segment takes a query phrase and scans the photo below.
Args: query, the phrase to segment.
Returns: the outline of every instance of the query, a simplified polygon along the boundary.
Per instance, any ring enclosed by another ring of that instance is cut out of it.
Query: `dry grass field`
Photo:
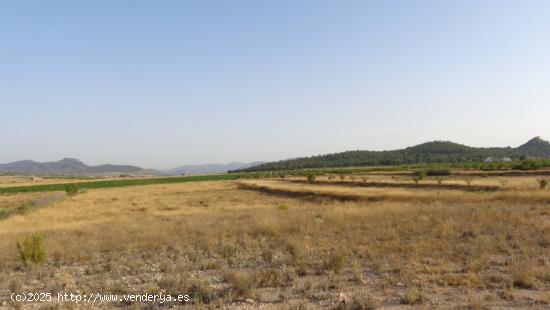
[[[539,189],[536,177],[475,178],[469,185],[488,185],[500,187],[493,191],[472,191],[461,178],[431,179],[421,181],[431,187],[397,186],[364,187],[353,183],[357,181],[396,184],[415,184],[410,178],[370,175],[349,177],[340,184],[323,177],[310,184],[303,179],[222,181],[96,189],[58,200],[30,212],[12,215],[0,221],[0,308],[92,308],[87,304],[19,303],[9,301],[11,292],[96,292],[109,294],[146,293],[190,294],[190,303],[164,303],[163,307],[262,309],[404,309],[413,308],[436,309],[550,309],[550,190]],[[43,236],[46,258],[42,264],[25,265],[18,254],[17,241],[35,235]],[[46,197],[55,193],[26,194],[0,195],[0,208],[15,208],[21,204]],[[162,305],[154,303],[117,303],[94,304],[94,308],[128,307],[136,309],[154,309]],[[459,189],[437,188],[440,184],[463,184]]]
[[[89,181],[96,181],[98,178],[64,178],[60,177],[52,178],[46,178],[38,177],[33,180],[30,176],[0,176],[0,188],[3,187],[27,186],[47,184],[58,184],[75,183]]]

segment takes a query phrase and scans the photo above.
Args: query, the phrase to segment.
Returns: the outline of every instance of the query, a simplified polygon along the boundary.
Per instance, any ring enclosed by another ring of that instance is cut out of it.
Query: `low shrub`
[[[303,244],[297,241],[292,241],[287,243],[286,247],[291,259],[291,264],[296,267],[298,267],[302,265],[304,260],[304,255]]]
[[[257,287],[278,287],[276,288],[283,287],[287,287],[291,286],[293,282],[295,277],[295,271],[291,268],[287,269],[271,268],[267,269],[257,273],[256,276]]]
[[[426,178],[427,175],[425,171],[416,171],[413,177],[413,180],[415,183],[416,184],[420,183],[418,182]]]
[[[513,286],[517,288],[526,289],[536,289],[537,287],[537,283],[534,277],[530,276],[529,274],[524,272],[520,273],[519,272],[513,275]]]
[[[427,176],[449,176],[451,173],[450,169],[426,169],[428,170],[423,170],[417,171],[414,173],[418,176],[423,175],[424,177]]]
[[[257,279],[255,275],[251,273],[245,272],[226,272],[224,276],[224,281],[229,284],[231,291],[235,293],[236,296],[241,297],[250,297],[253,290],[257,284]]]
[[[43,242],[44,238],[40,235],[32,235],[27,237],[21,241],[17,241],[17,247],[20,258],[25,266],[32,265],[36,265],[42,263],[46,257],[46,253],[45,248]]]
[[[338,250],[333,251],[328,258],[326,265],[327,269],[330,269],[334,274],[338,274],[344,266],[346,259],[347,256],[345,250],[341,249],[336,249]]]
[[[409,289],[405,291],[405,292],[401,298],[401,302],[404,304],[410,305],[419,303],[422,301],[422,297],[420,293],[417,289],[413,288],[414,289]]]
[[[216,298],[215,293],[211,287],[207,283],[199,281],[195,281],[187,287],[185,292],[191,296],[192,298],[205,304],[209,304]]]
[[[361,294],[357,294],[352,297],[350,302],[348,304],[342,305],[338,308],[340,309],[351,310],[372,310],[376,309],[380,307],[380,302],[370,296]]]
[[[70,184],[66,186],[65,191],[66,192],[68,196],[74,196],[78,194],[79,193],[79,189],[77,185],[75,184]]]

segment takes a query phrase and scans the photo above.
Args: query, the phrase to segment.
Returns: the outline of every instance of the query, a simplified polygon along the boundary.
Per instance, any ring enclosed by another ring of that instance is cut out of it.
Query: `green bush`
[[[427,172],[425,171],[418,171],[416,174],[417,178],[420,180],[422,180],[426,178],[427,174]]]
[[[413,180],[415,183],[416,184],[420,183],[418,182],[426,178],[426,172],[424,171],[420,171],[416,173],[415,172],[415,176],[413,176]]]
[[[545,179],[540,179],[539,181],[538,179],[539,187],[541,190],[546,188],[546,187],[548,183],[549,182]]]
[[[428,170],[423,170],[417,171],[414,173],[418,176],[423,175],[424,177],[427,176],[449,176],[451,173],[452,172],[448,169],[426,169]]]
[[[79,189],[77,185],[75,184],[70,184],[65,188],[65,192],[66,192],[68,196],[74,196],[78,194],[79,193]]]
[[[21,259],[23,263],[27,266],[31,264],[35,265],[41,263],[45,260],[46,256],[45,248],[43,242],[43,237],[40,235],[32,235],[26,237],[22,242],[17,240],[17,248]]]
[[[519,163],[518,163],[513,166],[513,169],[520,170],[535,170],[543,166],[544,164],[544,162],[539,162],[531,160],[526,160]]]
[[[307,181],[310,183],[314,183],[316,178],[314,174],[309,174],[307,177]]]

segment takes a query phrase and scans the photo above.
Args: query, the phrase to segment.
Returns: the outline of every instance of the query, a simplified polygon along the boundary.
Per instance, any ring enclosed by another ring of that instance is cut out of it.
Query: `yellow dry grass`
[[[471,192],[467,191],[467,186],[463,185],[465,190],[459,190],[437,189],[437,183],[433,183],[435,188],[424,189],[371,187],[352,187],[345,184],[340,185],[326,184],[321,180],[314,184],[299,183],[277,180],[253,180],[239,181],[240,184],[278,190],[289,194],[312,193],[324,194],[336,198],[350,198],[350,200],[379,201],[425,202],[464,203],[487,203],[500,201],[511,203],[550,203],[550,191],[546,190],[539,190],[535,188],[526,189],[526,184],[535,183],[536,185],[536,180],[530,180],[516,181],[517,184],[525,185],[518,188],[510,188],[506,187],[502,190],[493,192]]]
[[[469,181],[471,185],[496,186],[506,189],[521,189],[525,190],[532,189],[539,189],[538,179],[550,179],[550,177],[538,176],[525,176],[521,177],[513,176],[477,177],[469,176],[467,173],[462,175],[457,175],[437,177],[427,177],[419,183],[437,185],[440,181],[445,184],[467,185]],[[386,173],[382,174],[378,173],[370,173],[368,174],[358,174],[345,176],[345,180],[363,181],[365,179],[370,182],[397,183],[395,182],[414,184],[414,175],[398,175]],[[323,181],[328,181],[329,176],[321,176],[317,179]],[[339,181],[341,177],[337,176],[332,176],[333,181]],[[293,179],[300,179],[302,178],[296,177]]]
[[[296,307],[358,309],[370,307],[398,308],[411,301],[425,308],[548,308],[550,283],[550,191],[516,187],[494,193],[473,193],[456,190],[427,190],[392,188],[368,188],[306,184],[268,180],[253,180],[155,185],[92,190],[66,199],[51,206],[0,221],[0,300],[12,289],[24,290],[112,292],[174,292],[192,295],[193,301],[189,306],[204,304],[238,308],[266,308]],[[43,234],[48,258],[46,264],[30,269],[21,268],[15,247],[16,240],[30,234]],[[292,192],[304,191],[327,195],[320,199],[305,199],[238,188],[241,182]],[[336,202],[330,196],[386,197],[378,200]],[[34,194],[0,195],[0,201],[32,199]],[[535,181],[514,179],[519,185]]]

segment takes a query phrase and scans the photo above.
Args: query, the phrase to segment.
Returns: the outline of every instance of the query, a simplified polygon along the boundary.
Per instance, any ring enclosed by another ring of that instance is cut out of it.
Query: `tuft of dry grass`
[[[410,288],[412,289],[407,289],[404,293],[401,298],[401,302],[404,304],[409,305],[420,303],[422,302],[422,296],[419,291],[415,288]]]
[[[513,276],[513,285],[515,288],[528,289],[536,289],[538,285],[535,277],[526,272],[516,272]]]
[[[244,298],[251,297],[253,289],[255,288],[258,282],[258,278],[255,274],[248,272],[230,271],[226,271],[224,275],[224,281],[228,284],[230,289],[234,296]]]
[[[334,250],[333,250],[330,254],[326,263],[327,269],[331,270],[333,273],[337,274],[341,271],[345,264],[347,256],[347,254],[344,248],[339,248]]]

